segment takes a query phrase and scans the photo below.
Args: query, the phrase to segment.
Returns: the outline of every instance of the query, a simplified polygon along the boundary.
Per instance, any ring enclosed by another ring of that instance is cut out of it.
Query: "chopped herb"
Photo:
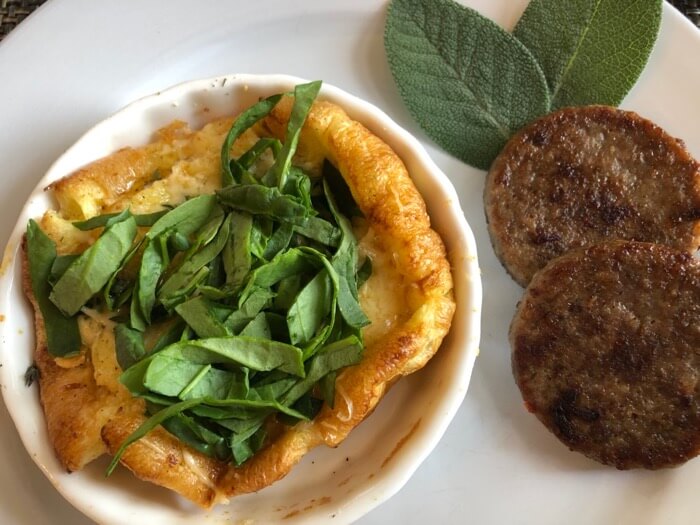
[[[125,440],[107,470],[112,472],[125,448],[159,425],[201,453],[240,465],[266,443],[266,422],[270,417],[290,426],[314,416],[324,402],[332,405],[337,370],[360,361],[363,349],[358,329],[368,322],[357,301],[357,283],[366,279],[371,267],[367,263],[358,269],[357,244],[348,220],[336,203],[335,190],[346,199],[350,195],[340,176],[329,186],[322,177],[314,179],[292,163],[303,123],[320,88],[320,81],[298,86],[285,140],[262,138],[236,160],[231,158],[232,141],[270,112],[282,95],[267,98],[243,113],[233,125],[221,149],[223,188],[214,195],[201,195],[157,214],[133,215],[127,210],[75,223],[81,229],[105,228],[92,246],[79,255],[56,258],[55,248],[33,221],[28,228],[35,250],[44,254],[41,271],[32,274],[40,277],[46,299],[57,321],[48,313],[47,335],[67,323],[76,324],[76,313],[86,304],[101,311],[114,311],[118,319],[114,329],[116,358],[123,371],[120,379],[133,395],[145,399],[150,418]],[[271,168],[261,157],[269,152],[275,158]],[[149,229],[135,242],[137,225]],[[356,210],[355,203],[344,203],[343,210]]]

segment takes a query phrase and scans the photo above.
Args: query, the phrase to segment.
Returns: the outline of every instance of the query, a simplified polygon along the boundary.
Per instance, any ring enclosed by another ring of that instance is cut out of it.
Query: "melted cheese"
[[[372,263],[372,274],[359,291],[359,297],[360,303],[371,323],[363,329],[363,338],[366,345],[371,346],[383,335],[389,333],[392,328],[404,322],[411,315],[407,305],[406,290],[407,286],[403,278],[396,268],[395,259],[384,247],[380,237],[371,227],[361,238],[359,244],[360,258],[369,257]]]
[[[183,447],[182,451],[184,462],[187,466],[204,485],[215,491],[217,490],[217,487],[207,475],[205,470],[202,469],[194,457],[187,449]]]
[[[342,386],[339,383],[336,387],[336,391],[341,399],[345,402],[346,409],[344,414],[337,413],[337,418],[343,422],[347,422],[351,420],[353,413],[353,408],[354,404],[351,398],[347,394]]]

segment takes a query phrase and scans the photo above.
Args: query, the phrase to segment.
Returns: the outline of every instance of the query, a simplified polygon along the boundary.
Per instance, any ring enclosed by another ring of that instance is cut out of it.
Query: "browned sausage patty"
[[[527,407],[568,447],[600,462],[622,469],[642,467],[653,469],[677,465],[700,453],[700,262],[688,254],[663,245],[622,241],[613,241],[571,251],[552,261],[532,279],[524,294],[510,328],[513,371]]]
[[[700,245],[700,227],[696,226],[700,213],[700,166],[690,155],[679,140],[673,138],[656,125],[634,113],[603,106],[589,106],[578,108],[567,108],[543,117],[519,132],[510,140],[493,164],[487,178],[484,198],[489,231],[496,254],[516,281],[525,287],[533,274],[550,260],[570,249],[613,238],[670,244],[682,250],[693,251]]]

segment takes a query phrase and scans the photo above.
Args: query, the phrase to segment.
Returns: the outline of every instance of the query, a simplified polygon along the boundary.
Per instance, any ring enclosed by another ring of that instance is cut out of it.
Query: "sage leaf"
[[[314,260],[315,258],[309,255],[310,252],[305,248],[293,248],[278,255],[270,262],[260,266],[251,272],[247,282],[240,296],[239,305],[243,304],[253,291],[258,288],[266,288],[275,284],[285,278],[295,274],[307,271],[316,267]],[[319,254],[314,249],[313,254]]]
[[[269,137],[263,137],[257,141],[255,145],[242,155],[237,161],[238,163],[243,169],[248,170],[261,156],[267,149],[271,150],[274,157],[278,155],[282,147],[282,143],[277,139]]]
[[[132,259],[139,251],[143,243],[143,238],[137,242],[135,242],[130,250],[123,259],[119,267],[112,275],[105,286],[102,292],[103,297],[108,310],[114,311],[121,307],[129,298],[133,293],[135,285],[123,272]]]
[[[66,315],[73,315],[95,294],[100,291],[109,280],[114,272],[118,270],[122,261],[129,251],[136,234],[136,223],[132,216],[127,219],[107,227],[100,237],[71,264],[55,285],[50,295],[51,301]]]
[[[282,223],[270,237],[263,253],[263,259],[268,260],[268,261],[287,248],[292,238],[294,231],[294,226],[288,223]]]
[[[330,247],[337,247],[341,236],[341,231],[331,223],[319,217],[309,217],[300,224],[295,224],[293,228],[298,233],[310,239]]]
[[[338,275],[338,303],[342,316],[351,326],[359,328],[371,323],[362,310],[359,303],[356,278],[358,258],[357,243],[349,221],[339,211],[329,185],[324,181],[324,192],[331,212],[340,227],[341,233],[340,245],[330,261]]]
[[[412,115],[429,136],[449,153],[478,168],[487,169],[510,136],[525,124],[549,110],[549,95],[544,75],[532,54],[515,37],[475,11],[448,0],[393,0],[389,6],[385,29],[385,47],[391,71],[402,98]]]
[[[161,423],[164,428],[183,442],[207,456],[214,457],[220,460],[226,460],[229,454],[228,445],[224,437],[214,432],[199,424],[192,418],[180,413],[166,420]]]
[[[192,391],[200,385],[202,381],[213,369],[211,363],[203,366],[195,376],[180,392],[178,396],[181,399],[201,397],[203,396],[190,395]],[[228,385],[226,381],[223,387],[224,390],[228,390]],[[225,371],[219,371],[223,374],[228,375]],[[209,390],[209,386],[205,386],[205,390]]]
[[[231,233],[228,241],[223,251],[223,261],[227,284],[236,289],[242,284],[249,272],[252,265],[251,246],[251,235],[253,224],[252,216],[246,212],[234,212],[231,212]]]
[[[571,106],[594,104],[618,105],[636,82],[645,66],[659,31],[663,1],[659,0],[631,0],[623,2],[616,0],[532,0],[514,29],[514,34],[533,54],[543,69],[551,96],[553,109]]]
[[[204,368],[210,365],[193,362],[161,352],[151,359],[143,377],[143,385],[149,390],[156,393],[171,397],[178,396],[185,387],[198,377]]]
[[[160,237],[145,240],[146,245],[143,251],[139,270],[137,291],[135,299],[141,315],[146,323],[150,323],[151,317],[151,311],[156,302],[156,290],[159,279],[166,266],[166,262],[161,251],[158,240]]]
[[[50,271],[49,279],[48,279],[51,284],[57,282],[71,264],[78,258],[79,254],[67,254],[65,255],[56,255]]]
[[[237,334],[251,321],[252,321],[274,296],[274,293],[267,287],[252,287],[247,297],[237,310],[233,311],[224,321],[224,327],[235,334]]]
[[[241,331],[238,335],[263,339],[271,339],[271,333],[265,312],[261,312],[250,321]]]
[[[235,435],[231,442],[231,448],[234,464],[239,466],[253,456],[258,449],[262,447],[263,441],[266,435],[265,429],[261,425],[250,435],[247,433],[241,436]]]
[[[68,357],[79,354],[81,342],[77,319],[65,316],[49,298],[51,291],[49,280],[51,272],[56,260],[56,247],[53,241],[45,234],[34,220],[30,220],[27,227],[26,237],[27,249],[27,258],[33,294],[42,316],[45,332],[48,352],[54,357]]]
[[[229,239],[231,221],[229,216],[223,223],[217,222],[221,225],[213,240],[199,251],[195,253],[190,257],[185,260],[181,267],[166,280],[161,287],[158,293],[158,298],[165,303],[175,296],[179,294],[182,289],[187,287],[203,268],[217,256],[223,249]],[[207,242],[210,238],[209,234],[201,240]]]

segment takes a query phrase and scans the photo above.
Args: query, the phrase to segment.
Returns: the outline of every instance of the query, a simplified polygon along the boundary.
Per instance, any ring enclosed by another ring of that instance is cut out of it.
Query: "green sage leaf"
[[[533,54],[543,69],[551,96],[553,110],[563,107],[595,104],[618,105],[636,82],[645,66],[659,32],[663,2],[659,0],[631,0],[624,2],[617,0],[532,0],[514,29],[514,34]]]
[[[391,71],[404,102],[413,116],[430,137],[449,153],[478,168],[487,169],[510,136],[525,124],[549,110],[549,95],[545,78],[533,55],[516,38],[482,15],[451,0],[393,0],[389,6],[385,29],[385,47]]]
[[[320,351],[311,359],[305,378],[300,381],[285,394],[281,399],[281,403],[285,405],[291,405],[310,390],[313,385],[328,373],[338,370],[344,367],[356,364],[361,360],[363,350],[363,346],[358,338],[352,336],[345,339],[329,344]]]
[[[83,231],[86,231],[107,226],[109,222],[120,217],[120,216],[124,217],[129,213],[128,209],[121,212],[105,214],[99,215],[86,220],[73,222],[73,226]],[[142,227],[150,227],[159,219],[170,210],[166,209],[160,211],[147,214],[133,214],[137,226]]]
[[[323,269],[301,290],[290,307],[287,314],[287,322],[289,334],[292,344],[302,345],[311,340],[321,327],[324,320],[331,313],[331,307],[335,304],[334,297],[334,287],[327,271]]]

